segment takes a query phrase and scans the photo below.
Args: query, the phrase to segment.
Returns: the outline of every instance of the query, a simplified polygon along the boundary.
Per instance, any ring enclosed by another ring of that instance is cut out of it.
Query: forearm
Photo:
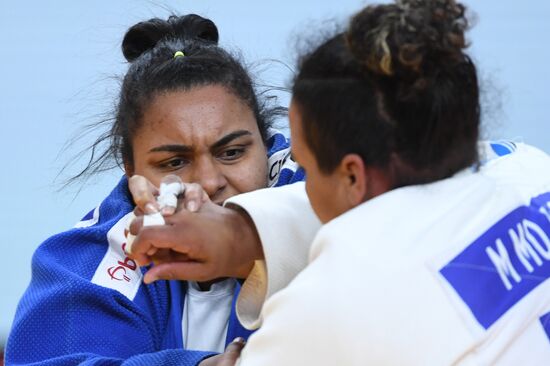
[[[303,183],[297,183],[284,187],[261,190],[233,197],[225,203],[230,207],[239,207],[246,212],[254,224],[265,260],[257,260],[244,285],[237,303],[237,312],[242,323],[249,328],[256,328],[261,324],[260,312],[263,302],[273,294],[283,288],[307,265],[310,245],[321,224],[314,213],[308,200]],[[256,258],[262,258],[257,253]]]
[[[265,259],[262,245],[258,231],[255,226],[254,221],[247,212],[239,206],[228,202],[227,206],[233,209],[236,214],[232,215],[233,223],[233,227],[236,228],[235,233],[236,236],[230,241],[233,245],[238,244],[239,248],[234,248],[231,253],[247,258],[242,260],[243,264],[235,269],[234,277],[243,279],[248,277],[253,269],[255,262]]]

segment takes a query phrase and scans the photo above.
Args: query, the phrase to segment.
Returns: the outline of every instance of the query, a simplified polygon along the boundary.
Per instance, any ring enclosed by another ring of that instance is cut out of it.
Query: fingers
[[[208,358],[202,361],[198,366],[234,366],[238,360],[246,342],[242,337],[238,337],[229,344],[226,348],[225,352],[221,354]]]
[[[157,212],[156,214],[141,216],[136,217],[133,211],[128,218],[127,230],[126,228],[125,233],[127,243],[125,248],[126,253],[132,253],[133,249],[133,244],[141,228],[145,226],[164,225],[165,221],[161,213]],[[156,250],[150,249],[152,250],[147,251],[147,255],[149,256],[153,255]]]
[[[157,254],[158,251],[159,253],[159,250],[155,247],[151,248],[146,254],[148,254],[146,255],[153,258],[153,261],[155,261],[155,258]]]
[[[158,192],[157,188],[152,184],[144,177],[139,175],[134,175],[128,179],[128,183],[129,189],[137,206],[142,211],[147,214],[155,213],[159,211],[159,206],[156,200],[155,196]]]
[[[157,199],[163,215],[170,215],[175,214],[178,203],[178,196],[184,193],[185,187],[179,176],[173,174],[169,174],[162,178],[160,186],[160,193]]]
[[[142,227],[143,225],[143,216],[137,216],[133,218],[132,218],[130,222],[129,228],[129,232],[133,235],[137,235]]]
[[[208,201],[209,199],[208,195],[200,185],[195,183],[184,183],[185,189],[185,195],[183,201],[184,207],[191,212],[195,212],[199,210],[204,202]]]
[[[190,260],[189,256],[183,253],[176,252],[169,249],[158,249],[154,248],[154,253],[152,254],[146,253],[152,258],[155,265],[158,265],[163,263],[176,262],[184,262]]]
[[[161,208],[161,214],[164,216],[168,216],[172,215],[176,212],[177,206],[165,205]]]
[[[224,365],[235,365],[243,349],[247,342],[242,338],[238,337],[229,344],[226,349],[224,353],[225,357],[224,358]]]
[[[186,231],[184,223],[180,223],[179,230],[174,230],[173,226],[166,225],[150,226],[145,226],[140,229],[132,244],[131,249],[127,253],[141,265],[150,264],[151,260],[149,253],[159,249],[171,249],[180,253],[189,254],[197,251],[196,246],[187,245],[187,242],[181,233]],[[135,223],[130,227],[132,232]],[[134,222],[140,221],[137,218]]]
[[[160,205],[156,198],[159,194],[159,190],[143,176],[137,175],[133,175],[128,181],[130,191],[136,204],[136,216],[142,212],[146,214],[152,214],[160,211],[165,216],[173,215],[177,209],[177,196],[185,192],[183,200],[183,204],[186,209],[192,212],[198,211],[204,202],[209,200],[208,195],[200,185],[196,183],[182,183],[180,178],[175,175],[168,175],[163,178],[161,182],[161,189],[159,199]]]
[[[183,262],[175,262],[161,263],[150,268],[146,273],[144,277],[144,283],[148,284],[160,279],[167,280],[173,280],[175,279],[180,280],[203,281],[209,280],[213,278],[213,272],[208,263],[193,261],[185,261]]]

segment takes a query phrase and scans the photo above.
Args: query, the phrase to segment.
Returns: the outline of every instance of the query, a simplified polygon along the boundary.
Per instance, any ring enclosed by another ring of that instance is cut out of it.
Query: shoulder
[[[67,280],[73,277],[87,281],[101,286],[115,289],[127,296],[136,291],[141,278],[141,272],[134,262],[126,256],[124,251],[125,241],[125,231],[129,214],[134,209],[128,195],[126,179],[123,178],[111,193],[93,210],[89,213],[71,229],[52,236],[43,242],[36,251],[33,257],[33,275],[38,275],[46,272],[62,276]],[[127,290],[129,282],[137,284]]]
[[[268,153],[268,187],[276,187],[303,181],[305,178],[305,173],[303,170],[292,158],[290,139],[287,137],[280,131],[270,128],[268,141],[266,142]]]
[[[531,145],[505,140],[500,140],[498,141],[481,141],[478,146],[480,161],[482,167],[495,165],[500,166],[508,164],[510,161],[521,164],[523,166],[537,166],[550,164],[550,156],[543,151]]]

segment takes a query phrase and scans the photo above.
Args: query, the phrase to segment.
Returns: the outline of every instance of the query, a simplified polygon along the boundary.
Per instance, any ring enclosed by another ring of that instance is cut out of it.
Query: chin
[[[324,224],[328,222],[334,218],[335,217],[330,215],[326,212],[321,212],[318,210],[313,209],[316,215],[323,225]]]
[[[327,210],[320,212],[322,211],[316,210],[314,209],[315,213],[323,225],[343,214],[349,210]]]

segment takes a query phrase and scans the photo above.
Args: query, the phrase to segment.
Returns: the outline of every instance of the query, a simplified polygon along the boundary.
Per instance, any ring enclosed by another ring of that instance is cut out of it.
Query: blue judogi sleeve
[[[124,253],[124,232],[126,215],[134,209],[127,187],[127,181],[124,177],[118,185],[96,210],[89,213],[75,228],[51,237],[41,244],[33,256],[31,283],[20,301],[8,340],[5,355],[7,365],[195,365],[215,353],[182,349],[181,316],[184,292],[179,281],[159,281],[145,286],[141,280],[146,268],[139,269]],[[268,142],[269,186],[278,186],[303,180],[304,172],[291,160],[289,140],[283,135],[272,129]],[[232,308],[227,339],[228,343],[236,336],[247,337],[250,333],[241,326]]]
[[[124,178],[97,210],[97,221],[88,226],[78,227],[52,237],[42,243],[33,256],[31,283],[20,301],[6,348],[6,365],[65,365],[72,364],[95,365],[194,365],[214,353],[183,350],[181,343],[181,323],[177,324],[173,319],[181,319],[181,296],[177,281],[162,281],[146,286],[141,283],[142,274],[139,268],[121,252],[112,251],[113,245],[118,245],[115,235],[125,216],[133,208],[127,192],[127,183]],[[92,222],[93,217],[80,223]]]

